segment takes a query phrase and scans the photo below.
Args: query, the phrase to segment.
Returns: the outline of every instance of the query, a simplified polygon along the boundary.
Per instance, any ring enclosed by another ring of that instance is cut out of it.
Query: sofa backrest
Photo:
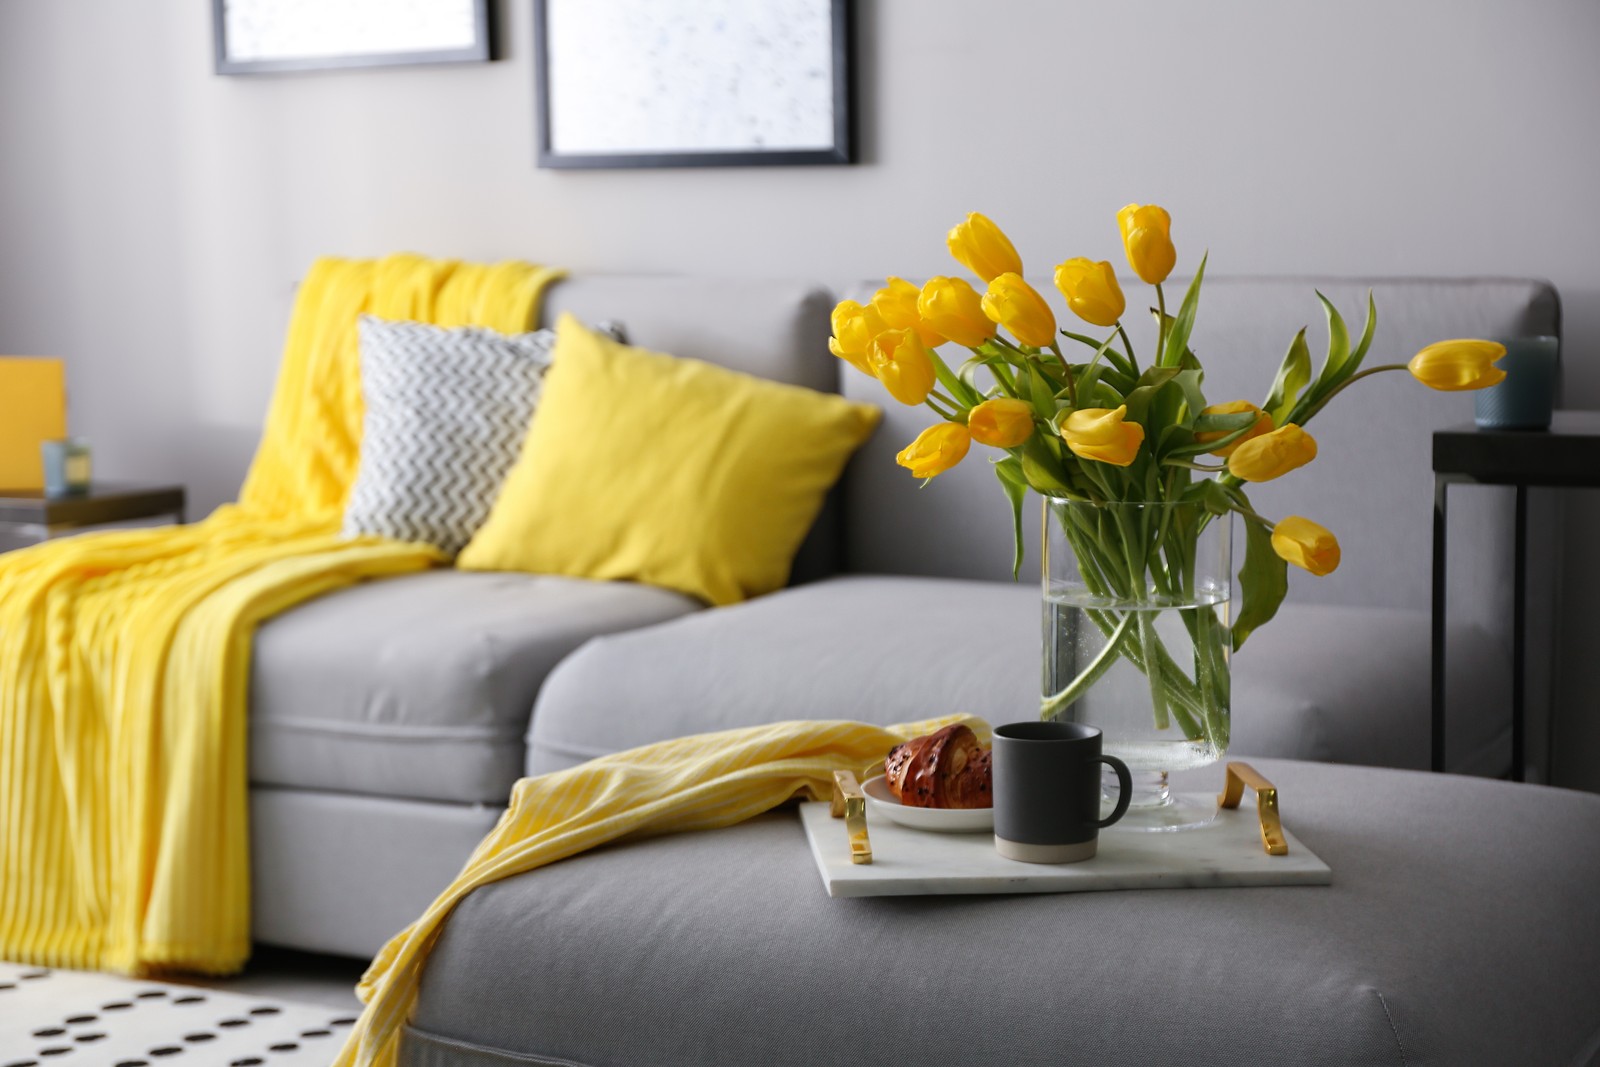
[[[583,321],[619,320],[632,344],[677,356],[690,357],[782,382],[830,392],[838,389],[836,362],[827,349],[834,295],[818,283],[745,278],[729,279],[694,277],[577,274],[552,286],[543,304],[541,325],[553,324],[562,312],[570,312]],[[839,509],[835,492],[796,557],[791,580],[807,581],[832,573],[839,565]]]
[[[576,274],[552,285],[543,304],[541,325],[552,324],[563,311],[589,322],[610,318],[622,322],[631,344],[675,355],[696,358],[762,377],[824,391],[838,390],[836,368],[827,347],[834,296],[824,285],[810,282],[744,278],[726,279],[699,277]]]
[[[1429,605],[1431,569],[1431,431],[1472,421],[1472,394],[1433,392],[1401,372],[1360,381],[1336,399],[1309,427],[1319,444],[1319,459],[1294,475],[1249,490],[1258,510],[1270,516],[1303,515],[1327,525],[1341,540],[1344,562],[1336,574],[1320,579],[1292,570],[1293,597],[1311,602],[1418,608]],[[1206,367],[1206,395],[1215,403],[1241,398],[1261,402],[1296,331],[1306,325],[1316,368],[1328,341],[1317,289],[1339,307],[1354,339],[1364,323],[1367,289],[1372,288],[1379,319],[1367,366],[1405,362],[1426,343],[1453,338],[1559,334],[1559,304],[1555,290],[1544,282],[1508,279],[1433,279],[1223,278],[1205,280],[1191,346]],[[898,405],[874,381],[839,363],[844,394],[884,404],[887,415],[875,438],[854,458],[845,480],[845,566],[848,571],[1009,579],[1013,536],[1008,508],[988,462],[994,451],[977,447],[961,465],[923,487],[894,461],[895,453],[935,418],[929,410]],[[1499,502],[1478,502],[1460,511],[1454,497],[1451,506],[1465,528],[1451,534],[1452,558],[1484,558],[1487,566],[1498,566]],[[1039,506],[1030,500],[1025,518],[1029,555],[1022,578],[1035,581],[1038,571]],[[1148,316],[1139,315],[1134,340],[1146,366],[1154,331]],[[1151,292],[1136,280],[1123,280],[1131,301]],[[1175,306],[1188,282],[1175,280],[1166,287]],[[873,286],[846,294],[864,300]]]
[[[842,286],[840,294],[811,281],[582,274],[555,285],[544,304],[545,322],[568,310],[589,322],[612,317],[624,323],[634,344],[821,390],[835,390],[885,408],[884,424],[853,461],[795,563],[794,581],[810,580],[837,570],[1004,580],[1010,578],[1011,532],[1007,506],[987,462],[991,450],[976,448],[962,465],[923,488],[894,462],[894,454],[934,419],[930,411],[896,404],[879,385],[828,354],[829,312],[839,294],[867,300],[876,284]],[[1311,602],[1425,609],[1429,603],[1431,538],[1431,432],[1439,427],[1471,423],[1471,393],[1434,393],[1400,373],[1365,379],[1340,396],[1310,427],[1320,446],[1319,459],[1301,472],[1250,490],[1258,509],[1269,515],[1301,514],[1321,522],[1339,535],[1345,556],[1338,573],[1322,579],[1292,571],[1293,598]],[[1361,330],[1369,286],[1378,306],[1378,328],[1367,365],[1405,361],[1425,343],[1455,337],[1560,334],[1559,300],[1548,283],[1521,279],[1210,278],[1205,283],[1192,345],[1207,367],[1206,393],[1215,403],[1243,397],[1260,402],[1295,331],[1304,325],[1318,366],[1327,340],[1317,289],[1340,308],[1353,335]],[[1489,492],[1452,495],[1452,604],[1499,612],[1505,596],[1459,598],[1456,587],[1491,574],[1507,586],[1509,500]],[[1025,525],[1029,555],[1022,578],[1032,582],[1038,573],[1038,509],[1031,501]],[[1142,355],[1153,345],[1153,325],[1130,313],[1134,340]],[[1168,287],[1176,304],[1186,283],[1176,279]],[[1125,278],[1129,297],[1149,290]]]

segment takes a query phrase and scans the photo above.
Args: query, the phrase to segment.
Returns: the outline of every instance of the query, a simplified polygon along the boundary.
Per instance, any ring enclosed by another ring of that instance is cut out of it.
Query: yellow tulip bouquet
[[[1431,344],[1408,363],[1362,367],[1373,339],[1377,313],[1369,292],[1365,324],[1354,344],[1341,314],[1318,292],[1330,333],[1327,353],[1315,374],[1304,330],[1295,336],[1261,404],[1239,399],[1213,405],[1204,394],[1204,369],[1189,346],[1206,266],[1203,258],[1174,315],[1169,313],[1163,285],[1177,262],[1168,213],[1159,206],[1130,204],[1117,213],[1125,255],[1135,274],[1154,289],[1157,342],[1149,361],[1141,363],[1123,325],[1127,302],[1110,262],[1071,257],[1055,267],[1054,282],[1073,315],[1104,333],[1093,335],[1060,328],[1049,302],[1024,279],[1021,258],[1003,231],[982,214],[973,213],[948,232],[948,250],[986,286],[981,291],[961,277],[933,277],[920,286],[892,276],[866,305],[846,299],[833,310],[831,350],[908,405],[926,404],[940,419],[899,453],[898,462],[919,478],[930,479],[962,462],[973,441],[1000,451],[992,465],[1012,507],[1016,536],[1014,575],[1022,559],[1021,508],[1029,488],[1053,502],[1106,506],[1100,521],[1058,515],[1089,591],[1109,603],[1145,597],[1182,599],[1194,594],[1196,541],[1207,522],[1230,511],[1241,517],[1247,534],[1231,628],[1206,612],[1188,617],[1196,662],[1193,671],[1182,671],[1143,622],[1108,611],[1092,613],[1111,651],[1059,692],[1045,694],[1044,713],[1059,714],[1119,655],[1149,678],[1157,728],[1176,718],[1185,736],[1226,749],[1226,656],[1273,616],[1287,591],[1287,564],[1324,576],[1340,565],[1335,535],[1310,518],[1291,516],[1274,522],[1253,509],[1244,486],[1285,476],[1315,459],[1318,446],[1305,427],[1340,391],[1368,376],[1403,368],[1428,387],[1444,390],[1476,389],[1497,383],[1505,374],[1493,365],[1505,348],[1487,341],[1461,340]],[[1125,522],[1117,506],[1193,502],[1167,521]],[[936,350],[950,344],[968,350],[969,356],[953,367]]]

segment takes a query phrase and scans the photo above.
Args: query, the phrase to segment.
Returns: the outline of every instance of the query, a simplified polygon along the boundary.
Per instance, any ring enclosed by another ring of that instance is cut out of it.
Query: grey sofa
[[[1002,723],[1037,713],[1038,582],[1010,582],[1010,519],[992,475],[978,454],[921,490],[892,457],[932,416],[902,406],[827,352],[828,314],[841,288],[755,280],[587,277],[557,285],[545,312],[623,320],[635,343],[885,405],[885,424],[852,463],[797,560],[793,587],[745,605],[708,610],[677,593],[618,583],[443,570],[355,587],[304,605],[262,626],[255,641],[250,716],[255,937],[265,943],[366,956],[425,907],[493,824],[514,780],[668,736],[784,719],[844,717],[889,722],[965,710]],[[1418,768],[1428,763],[1429,432],[1471,418],[1470,396],[1434,393],[1398,374],[1359,386],[1316,421],[1322,458],[1298,476],[1260,488],[1254,499],[1265,512],[1314,516],[1340,535],[1345,563],[1326,580],[1296,574],[1289,603],[1236,659],[1233,707],[1235,753]],[[1507,647],[1501,501],[1489,495],[1452,504],[1452,769],[1491,774],[1505,770]],[[1321,315],[1311,290],[1318,287],[1358,322],[1368,283],[1325,279],[1208,279],[1194,339],[1213,399],[1259,398],[1294,330]],[[1482,279],[1373,281],[1381,319],[1372,361],[1403,361],[1424,343],[1448,337],[1557,333],[1560,315],[1555,291],[1540,282]]]

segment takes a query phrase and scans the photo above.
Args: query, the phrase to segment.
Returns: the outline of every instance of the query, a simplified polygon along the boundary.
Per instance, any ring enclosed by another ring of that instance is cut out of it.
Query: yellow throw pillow
[[[470,570],[514,570],[608,580],[630,580],[670,588],[722,606],[773,591],[785,585],[793,558],[849,457],[871,435],[881,411],[832,395],[749,376],[703,362],[633,348],[593,333],[570,315],[562,315],[542,396],[519,455],[487,520],[458,558],[457,566]]]

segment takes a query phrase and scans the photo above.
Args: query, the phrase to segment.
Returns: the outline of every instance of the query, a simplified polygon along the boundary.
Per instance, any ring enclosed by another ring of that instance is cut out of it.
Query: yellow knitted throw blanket
[[[551,271],[519,263],[479,266],[406,255],[376,261],[318,260],[301,285],[265,430],[239,501],[190,526],[86,535],[0,556],[0,957],[20,962],[137,973],[170,966],[222,974],[239,969],[248,954],[250,933],[245,715],[252,634],[257,623],[308,599],[364,579],[417,571],[440,561],[428,546],[339,536],[344,503],[356,470],[363,420],[355,323],[360,313],[453,326],[475,324],[512,332],[528,329]]]
[[[505,814],[469,858],[461,873],[417,921],[390,940],[374,960],[357,990],[367,1005],[333,1067],[395,1067],[399,1032],[409,1016],[427,956],[454,906],[478,887],[553,863],[628,835],[713,829],[733,825],[798,797],[816,800],[831,797],[833,770],[859,771],[881,761],[894,745],[957,721],[966,722],[987,746],[990,730],[982,720],[964,716],[948,717],[886,728],[848,721],[793,721],[671,740],[590,761],[572,769],[518,781]],[[537,945],[530,945],[529,967],[537,967]]]

